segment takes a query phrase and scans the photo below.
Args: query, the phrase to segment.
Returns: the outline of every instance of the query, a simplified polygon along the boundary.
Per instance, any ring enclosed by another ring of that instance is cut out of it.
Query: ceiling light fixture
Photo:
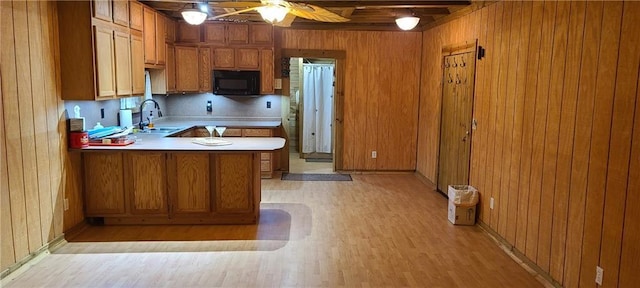
[[[402,17],[395,20],[398,27],[403,30],[410,30],[416,27],[418,23],[420,20],[420,18],[413,16],[408,16],[406,17]]]
[[[268,6],[263,6],[256,9],[263,19],[268,22],[274,24],[283,21],[289,11],[289,8],[277,5],[266,5]]]
[[[205,21],[207,17],[207,13],[203,12],[195,7],[195,4],[192,4],[192,7],[190,8],[183,9],[181,12],[183,19],[188,23],[192,25],[197,25],[201,24]]]

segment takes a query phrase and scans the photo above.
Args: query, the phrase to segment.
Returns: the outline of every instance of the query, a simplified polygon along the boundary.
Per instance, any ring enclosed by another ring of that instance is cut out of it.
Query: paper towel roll
[[[126,109],[122,109],[121,111],[120,109],[119,116],[120,126],[123,127],[129,127],[133,126],[132,121],[132,110]]]

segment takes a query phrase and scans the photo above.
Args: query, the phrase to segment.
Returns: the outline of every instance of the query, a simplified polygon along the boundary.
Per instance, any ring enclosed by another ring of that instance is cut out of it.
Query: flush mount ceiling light
[[[202,23],[206,20],[208,14],[204,12],[199,9],[197,9],[193,3],[191,8],[186,8],[181,11],[182,16],[184,20],[188,23],[192,25],[198,25]]]
[[[265,6],[259,7],[256,9],[265,21],[272,23],[277,23],[282,21],[285,17],[289,11],[289,8],[278,5],[274,5],[270,4]]]
[[[395,20],[398,27],[403,30],[410,30],[416,27],[418,23],[420,20],[420,18],[413,16],[408,16],[406,17],[402,17]]]

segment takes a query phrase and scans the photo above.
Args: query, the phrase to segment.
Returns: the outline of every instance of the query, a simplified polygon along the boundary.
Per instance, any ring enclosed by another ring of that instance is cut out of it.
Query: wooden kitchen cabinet
[[[127,96],[132,94],[132,65],[131,61],[132,59],[130,50],[131,46],[130,34],[114,31],[115,65],[116,87],[116,95],[121,96]]]
[[[165,43],[166,35],[166,25],[165,27],[166,18],[159,13],[156,13],[155,21],[156,20],[155,26],[156,28],[156,36],[155,38],[156,42],[155,46],[156,50],[156,64],[160,65],[164,65],[166,62],[166,47]]]
[[[273,26],[269,24],[254,24],[250,26],[250,44],[254,45],[267,46],[273,46]]]
[[[235,49],[231,48],[213,48],[213,68],[231,69],[235,67]]]
[[[111,0],[93,0],[93,17],[106,21],[111,22],[113,21],[112,10],[112,4]]]
[[[131,47],[132,79],[132,95],[139,95],[144,94],[145,88],[145,80],[144,57],[144,52],[143,39],[141,35],[135,34],[131,34]]]
[[[105,8],[93,10],[95,3],[101,5],[108,2],[100,1],[95,2],[87,1],[58,1],[58,17],[60,58],[61,96],[63,100],[103,100],[112,99],[118,96],[132,96],[136,79],[140,67],[136,61],[138,51],[136,45],[142,42],[135,42],[141,38],[129,37],[133,33],[129,28],[94,17],[96,11],[111,11]]]
[[[199,90],[198,63],[198,47],[179,46],[175,46],[176,77],[176,90],[179,92],[196,92]]]
[[[234,154],[221,154],[216,154],[215,161],[215,169],[216,179],[220,179],[215,184],[215,192],[216,197],[215,202],[215,209],[217,213],[248,213],[254,210],[254,200],[252,196],[254,193],[253,184],[253,159],[254,155],[242,153]]]
[[[129,1],[115,0],[111,3],[113,3],[113,23],[126,27],[129,27],[130,16],[129,13]]]
[[[136,153],[126,153],[126,164],[125,168],[126,186],[129,195],[130,203],[129,212],[132,214],[141,214],[168,215],[168,206],[166,178],[166,154],[158,152],[136,152]]]
[[[98,217],[110,215],[120,215],[126,213],[123,160],[123,154],[118,152],[107,152],[103,153],[83,153],[85,215],[89,217]]]
[[[211,73],[211,48],[207,47],[199,47],[198,50],[198,55],[199,59],[198,64],[199,92],[212,92]]]
[[[174,43],[176,40],[176,23],[175,21],[170,19],[171,18],[165,18],[165,42],[170,43]]]
[[[172,216],[191,216],[195,214],[209,214],[213,211],[211,197],[213,191],[212,186],[213,181],[210,166],[213,157],[207,153],[169,153],[167,163],[167,179],[169,194],[171,201],[170,211]]]
[[[260,64],[261,78],[261,87],[260,85],[261,94],[269,94],[275,92],[274,87],[274,54],[272,49],[262,49],[260,52],[260,58],[261,66]]]
[[[130,28],[139,31],[143,31],[144,26],[143,15],[143,5],[140,3],[136,1],[130,1],[129,6],[130,16],[130,20],[129,22]]]
[[[260,54],[259,49],[255,48],[236,48],[236,63],[235,67],[239,69],[247,69],[258,70],[260,67]]]
[[[200,25],[192,25],[187,23],[183,21],[178,21],[177,25],[176,42],[183,43],[200,43]]]
[[[274,161],[272,161],[272,154],[274,153],[268,152],[264,152],[259,154],[261,154],[260,169],[262,178],[273,178],[273,167]],[[261,128],[246,128],[242,130],[242,137],[273,137],[273,129]]]
[[[166,63],[165,68],[167,92],[173,92],[177,91],[176,84],[176,73],[175,50],[172,44],[166,44]]]
[[[143,30],[144,40],[144,54],[145,64],[157,64],[156,47],[156,12],[150,8],[146,7],[143,7],[143,20],[144,26]]]
[[[249,44],[249,24],[225,23],[208,23],[204,25],[204,42],[211,45],[244,45]]]
[[[114,31],[108,28],[94,26],[96,66],[97,82],[97,98],[111,98],[115,97],[116,93],[115,64]]]

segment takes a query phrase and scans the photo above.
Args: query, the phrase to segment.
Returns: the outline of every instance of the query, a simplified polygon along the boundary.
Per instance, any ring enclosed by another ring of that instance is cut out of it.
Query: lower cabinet
[[[149,152],[83,152],[83,162],[85,173],[85,217],[101,218],[105,224],[241,224],[256,223],[259,213],[260,193],[259,152],[228,153],[195,153],[191,152],[179,153]]]

